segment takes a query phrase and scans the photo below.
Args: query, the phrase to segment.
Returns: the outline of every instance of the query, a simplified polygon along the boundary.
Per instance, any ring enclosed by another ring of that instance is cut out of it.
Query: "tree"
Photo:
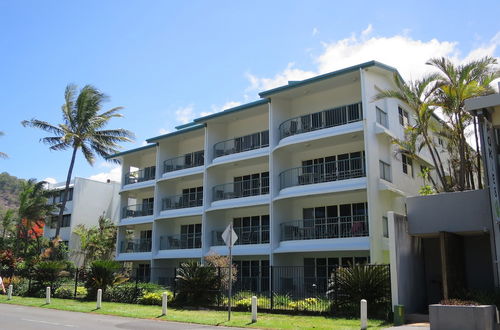
[[[54,125],[42,120],[34,119],[22,121],[22,126],[38,128],[54,135],[40,139],[44,143],[50,145],[50,150],[63,150],[72,149],[72,154],[66,180],[66,184],[59,212],[55,236],[59,236],[63,215],[67,200],[68,192],[76,157],[77,151],[81,150],[85,158],[90,165],[94,165],[96,155],[105,158],[117,152],[118,143],[131,141],[133,133],[124,129],[103,129],[113,117],[123,117],[119,112],[123,107],[117,107],[102,112],[102,104],[108,100],[107,96],[93,86],[87,85],[82,88],[77,97],[77,85],[69,84],[65,91],[65,102],[62,107],[63,123]]]
[[[73,232],[75,234],[79,237],[80,243],[80,248],[79,252],[83,257],[83,267],[96,260],[111,260],[115,250],[117,231],[116,225],[110,219],[105,217],[103,215],[99,217],[98,226],[94,226],[87,228],[85,225],[81,224],[76,227]]]
[[[3,214],[1,218],[1,221],[2,239],[5,239],[8,234],[12,232],[15,228],[15,219],[16,215],[14,209],[8,209]]]
[[[0,158],[8,158],[8,155],[6,153],[0,152]],[[4,132],[0,131],[0,136],[3,136],[4,134]]]

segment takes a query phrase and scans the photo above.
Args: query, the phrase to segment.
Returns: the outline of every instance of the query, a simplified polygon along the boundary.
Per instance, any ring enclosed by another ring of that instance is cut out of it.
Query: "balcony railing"
[[[288,169],[280,173],[280,189],[294,186],[311,184],[334,181],[356,178],[365,176],[365,169],[364,158],[359,157],[348,159],[304,166]]]
[[[162,211],[167,210],[187,208],[201,206],[203,205],[203,192],[192,192],[194,193],[189,193],[171,196],[166,197],[162,199]]]
[[[204,150],[200,150],[202,151],[197,151],[163,161],[163,172],[164,173],[190,168],[204,165]]]
[[[213,186],[213,201],[223,200],[230,199],[269,194],[269,178],[266,177],[262,178],[245,180]]]
[[[190,249],[201,248],[201,233],[192,233],[188,234],[182,234],[166,236],[160,236],[160,250],[184,249]]]
[[[124,179],[124,184],[126,185],[141,182],[147,181],[156,179],[155,178],[155,172],[156,166],[151,166],[153,167],[149,167],[136,171],[130,172],[125,174]]]
[[[130,253],[147,252],[151,252],[151,239],[134,239],[130,240],[120,241],[120,253]]]
[[[257,226],[250,227],[232,227],[238,237],[237,242],[236,240],[235,245],[260,244],[264,244],[269,243],[269,227]],[[224,229],[212,231],[212,246],[221,246],[225,245],[222,236]]]
[[[145,216],[153,215],[153,203],[151,202],[152,203],[147,203],[131,205],[123,207],[122,212],[122,218],[129,218]]]
[[[346,105],[335,108],[301,116],[289,119],[280,124],[279,128],[280,134],[280,139],[294,135],[327,128],[346,124],[362,120],[362,103],[356,103],[354,104]]]
[[[385,180],[389,182],[392,182],[391,171],[391,165],[380,160],[379,162],[380,172],[380,178]]]
[[[260,132],[240,137],[219,142],[214,145],[214,158],[222,156],[227,155],[238,153],[251,150],[262,148],[269,146],[269,130]]]
[[[359,237],[369,235],[368,226],[368,217],[364,215],[358,215],[356,216],[348,216],[306,220],[300,220],[282,223],[281,226],[281,241],[298,240],[327,239],[334,238]]]

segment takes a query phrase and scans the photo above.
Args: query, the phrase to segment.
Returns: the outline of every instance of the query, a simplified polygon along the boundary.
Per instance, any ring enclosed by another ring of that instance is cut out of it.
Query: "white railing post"
[[[8,294],[7,299],[10,300],[12,299],[13,287],[13,286],[11,283],[8,288],[8,292],[7,292]]]
[[[51,289],[50,287],[46,287],[46,304],[50,304],[51,302]]]
[[[98,289],[97,294],[96,310],[97,309],[101,309],[102,305],[102,289]]]
[[[252,321],[251,319],[252,323],[258,322],[257,321],[257,298],[256,296],[252,296],[251,301],[252,305],[251,303]]]
[[[361,330],[366,330],[367,328],[367,301],[364,299],[362,299],[360,305],[360,310],[361,326]]]
[[[164,292],[162,295],[162,316],[166,315],[167,313],[167,303],[168,297],[167,292]]]

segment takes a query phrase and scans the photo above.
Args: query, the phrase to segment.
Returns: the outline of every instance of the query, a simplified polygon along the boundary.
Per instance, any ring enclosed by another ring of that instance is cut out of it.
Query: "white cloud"
[[[425,64],[430,58],[446,56],[458,63],[487,55],[493,56],[495,51],[500,44],[500,31],[493,38],[484,44],[472,50],[467,55],[461,55],[456,41],[441,41],[436,39],[426,40],[418,40],[411,38],[409,30],[404,30],[399,34],[389,37],[371,36],[374,29],[371,24],[361,32],[359,37],[355,32],[350,37],[330,42],[322,42],[323,48],[321,53],[312,59],[317,68],[312,71],[306,71],[296,67],[293,63],[289,63],[285,69],[271,77],[260,77],[249,73],[245,74],[249,84],[248,91],[262,91],[285,85],[291,80],[302,80],[317,75],[373,60],[395,67],[405,79],[415,79],[434,70],[431,66]]]
[[[121,165],[113,164],[113,166],[110,171],[98,173],[89,177],[89,179],[103,182],[107,182],[108,179],[112,181],[115,181],[120,182],[121,180]]]
[[[175,111],[176,119],[177,121],[183,123],[181,124],[185,124],[191,121],[195,118],[194,108],[193,105],[187,105],[189,106],[179,108]]]
[[[319,31],[317,27],[314,27],[312,31],[312,35],[313,37],[317,35],[319,32]]]
[[[171,132],[169,129],[161,128],[159,130],[159,134],[162,135],[167,134]]]
[[[57,181],[56,179],[51,177],[48,177],[42,180],[43,181],[44,181],[50,184],[54,184],[58,182]]]
[[[143,140],[141,143],[141,146],[145,146],[149,144],[147,141]]]

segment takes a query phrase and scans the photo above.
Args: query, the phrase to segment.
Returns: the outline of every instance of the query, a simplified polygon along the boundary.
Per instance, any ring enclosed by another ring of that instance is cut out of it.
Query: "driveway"
[[[153,330],[157,329],[170,330],[178,330],[188,329],[195,330],[224,329],[224,327],[217,327],[193,324],[130,318],[95,314],[64,311],[33,307],[20,306],[16,305],[0,304],[0,329],[5,330],[53,330],[66,329],[64,330],[77,329],[106,330],[111,329],[128,329]]]

